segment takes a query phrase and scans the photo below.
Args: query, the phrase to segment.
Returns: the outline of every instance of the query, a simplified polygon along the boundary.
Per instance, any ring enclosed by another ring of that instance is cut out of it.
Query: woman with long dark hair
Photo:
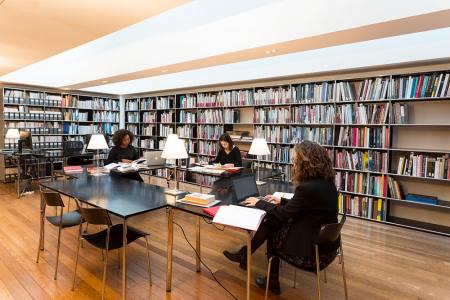
[[[237,167],[242,167],[242,161],[241,154],[239,148],[235,146],[230,136],[226,132],[220,136],[219,141],[219,151],[215,159],[211,163],[229,164],[233,164]]]
[[[325,149],[319,145],[308,141],[304,141],[294,147],[293,167],[294,182],[297,186],[292,200],[279,199],[271,195],[265,197],[267,201],[251,197],[245,200],[247,206],[256,207],[267,212],[266,217],[252,239],[251,248],[252,254],[267,240],[267,256],[284,253],[283,258],[304,269],[312,271],[316,269],[315,256],[298,256],[299,248],[307,246],[312,247],[315,238],[314,234],[319,230],[320,226],[331,223],[337,223],[338,209],[338,194],[334,181],[335,173],[330,159]],[[320,245],[319,249],[321,269],[333,261],[336,256],[340,240],[335,243],[324,245]],[[269,284],[269,289],[275,294],[281,294],[279,279],[279,258],[275,257],[272,262]],[[224,255],[229,259],[240,264],[240,267],[246,269],[246,257],[247,249],[244,245],[238,252],[224,251]],[[262,277],[256,277],[255,281],[258,286],[265,288],[266,280]]]

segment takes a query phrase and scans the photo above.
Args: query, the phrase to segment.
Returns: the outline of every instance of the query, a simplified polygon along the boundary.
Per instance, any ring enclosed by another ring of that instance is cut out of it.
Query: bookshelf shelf
[[[395,177],[400,177],[417,180],[426,180],[439,182],[446,183],[450,183],[450,180],[448,179],[443,179],[428,177],[414,176],[397,174],[395,173],[386,173],[387,175]]]

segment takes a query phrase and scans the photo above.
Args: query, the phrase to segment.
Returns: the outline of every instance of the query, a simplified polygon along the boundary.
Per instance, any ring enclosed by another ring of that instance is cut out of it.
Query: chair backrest
[[[47,206],[53,206],[64,207],[64,203],[59,193],[55,192],[46,191],[42,191],[41,194]]]
[[[105,209],[99,208],[86,208],[80,207],[79,209],[81,214],[86,222],[91,224],[98,225],[104,225],[111,226],[112,224],[110,217],[108,213]]]
[[[321,227],[318,237],[318,244],[332,242],[336,241],[339,237],[341,233],[342,228],[346,220],[346,215],[343,215],[339,223],[327,224]]]
[[[244,158],[242,158],[242,167],[247,169],[251,169],[252,167],[252,161],[248,159]]]

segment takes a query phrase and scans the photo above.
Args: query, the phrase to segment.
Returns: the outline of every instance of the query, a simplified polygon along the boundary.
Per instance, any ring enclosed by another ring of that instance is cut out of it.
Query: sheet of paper
[[[254,208],[245,207],[241,206],[230,205],[228,206],[221,206],[214,218],[212,222],[219,224],[255,231],[257,230],[266,212],[262,210]]]
[[[273,193],[273,197],[274,196],[277,198],[284,198],[289,200],[293,198],[294,194],[295,193],[288,193],[280,192],[277,192]]]

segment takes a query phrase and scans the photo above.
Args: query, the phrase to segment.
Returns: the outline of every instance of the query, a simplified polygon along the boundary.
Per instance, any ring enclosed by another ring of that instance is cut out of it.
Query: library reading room
[[[333,300],[450,300],[450,0],[315,0],[0,0],[0,299],[44,299],[289,300],[326,299]]]

